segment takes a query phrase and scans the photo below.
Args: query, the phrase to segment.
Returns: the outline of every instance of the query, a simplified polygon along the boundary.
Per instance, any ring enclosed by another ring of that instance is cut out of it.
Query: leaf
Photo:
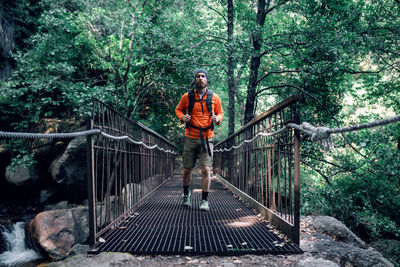
[[[101,243],[105,243],[106,241],[106,240],[100,237],[99,237],[98,241]]]

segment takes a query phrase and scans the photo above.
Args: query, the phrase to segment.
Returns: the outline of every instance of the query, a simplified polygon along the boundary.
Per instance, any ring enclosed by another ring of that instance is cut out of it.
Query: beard
[[[205,89],[206,88],[206,84],[204,83],[198,82],[200,83],[196,83],[195,85],[196,89],[201,90]]]

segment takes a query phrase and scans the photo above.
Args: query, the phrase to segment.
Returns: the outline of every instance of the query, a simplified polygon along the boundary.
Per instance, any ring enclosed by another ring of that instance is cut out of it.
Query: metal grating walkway
[[[303,253],[295,243],[286,243],[281,239],[264,223],[260,222],[257,216],[244,204],[236,198],[219,183],[213,180],[211,186],[211,191],[209,195],[210,211],[205,212],[198,209],[201,198],[201,177],[193,177],[191,182],[192,198],[192,207],[188,208],[181,206],[182,185],[180,176],[176,176],[164,184],[145,200],[135,207],[128,219],[102,237],[106,242],[97,242],[90,250],[94,252],[128,252],[134,254],[170,254],[215,255],[260,254],[276,254]]]

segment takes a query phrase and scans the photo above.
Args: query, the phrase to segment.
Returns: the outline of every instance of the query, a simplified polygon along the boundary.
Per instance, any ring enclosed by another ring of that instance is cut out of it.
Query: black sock
[[[207,201],[208,196],[208,192],[206,192],[202,191],[202,200],[206,200]]]
[[[189,193],[189,186],[184,186],[183,185],[184,195],[188,195]]]

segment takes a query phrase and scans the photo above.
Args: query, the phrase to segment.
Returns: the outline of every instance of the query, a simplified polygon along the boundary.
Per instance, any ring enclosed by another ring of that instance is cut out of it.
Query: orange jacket
[[[203,97],[203,104],[204,115],[203,115],[201,106],[201,102],[195,100],[191,116],[190,124],[197,126],[202,128],[210,126],[212,122],[210,114],[206,106],[207,92]],[[185,93],[182,97],[180,101],[175,110],[177,116],[181,123],[184,123],[181,118],[188,112],[189,100],[188,93]],[[212,102],[212,109],[214,113],[219,119],[218,125],[223,120],[224,114],[221,104],[221,100],[217,94],[213,93]],[[194,128],[190,128],[190,136],[187,128],[184,135],[192,138],[200,139],[199,130]],[[207,137],[207,131],[203,131],[203,137],[206,138],[206,137],[210,138],[214,136],[214,132],[210,129]],[[195,99],[200,99],[200,97],[195,89]]]

